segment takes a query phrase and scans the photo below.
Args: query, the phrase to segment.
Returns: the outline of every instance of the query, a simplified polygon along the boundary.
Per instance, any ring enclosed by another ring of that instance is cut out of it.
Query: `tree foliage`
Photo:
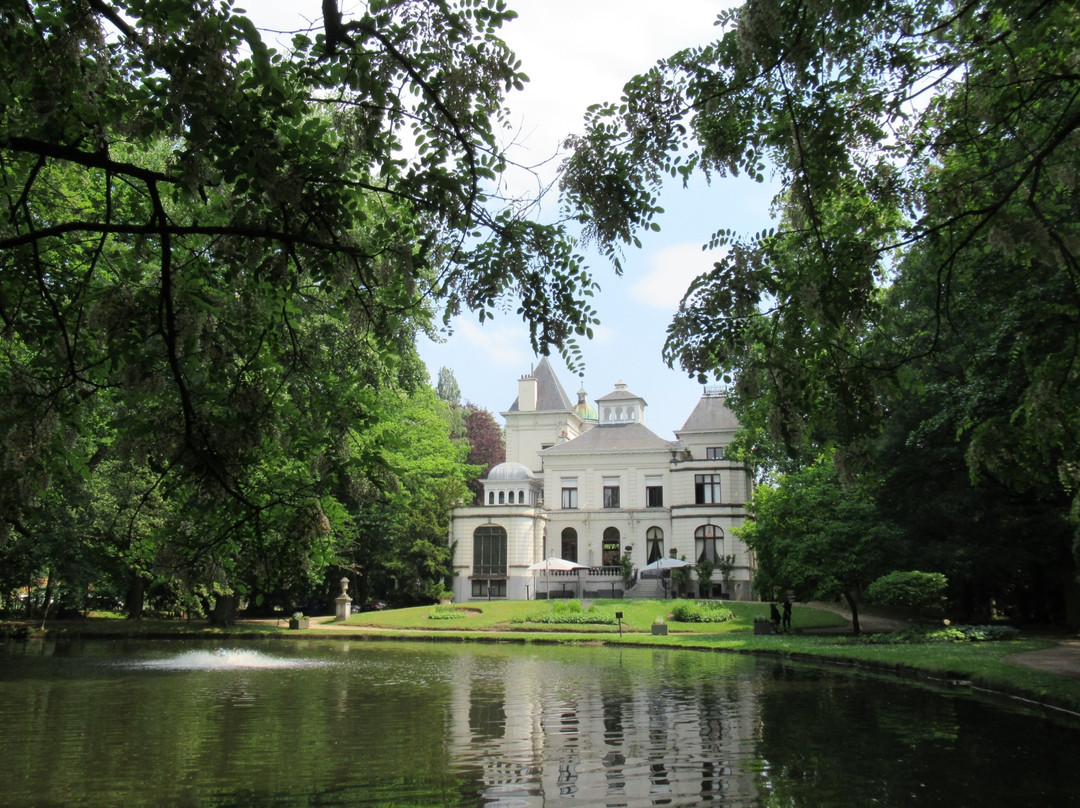
[[[736,531],[756,556],[755,589],[772,598],[777,591],[794,594],[801,599],[833,600],[844,596],[851,608],[854,633],[859,633],[858,604],[864,587],[880,574],[888,546],[895,540],[894,529],[877,517],[872,490],[842,481],[831,459],[827,457],[802,470],[785,475],[776,487],[758,486],[749,507],[754,518]]]
[[[1080,518],[1080,229],[1077,158],[1080,147],[1080,13],[1072,3],[1031,0],[980,0],[959,4],[922,0],[888,3],[769,0],[749,3],[720,16],[720,37],[711,45],[683,50],[627,83],[621,103],[593,107],[564,177],[565,200],[593,237],[611,253],[656,225],[658,188],[699,171],[713,177],[774,174],[779,181],[776,227],[754,234],[736,233],[722,221],[701,241],[719,253],[713,269],[692,283],[669,330],[664,355],[692,375],[725,377],[734,383],[733,406],[746,429],[739,442],[744,455],[782,472],[799,470],[830,446],[844,475],[885,475],[878,437],[893,430],[892,445],[929,448],[929,438],[956,446],[966,473],[952,477],[953,493],[981,486],[1037,499],[1044,519]],[[1021,518],[994,512],[988,497],[978,518],[1000,520],[986,531],[1005,537]],[[1054,530],[1056,546],[1068,549],[1070,538]],[[894,434],[898,418],[908,432]]]
[[[478,476],[469,480],[469,487],[480,505],[484,487],[480,482],[494,466],[505,461],[506,457],[503,432],[493,415],[487,410],[470,403],[465,406],[465,420],[466,440],[469,446],[468,463],[479,468]]]
[[[912,570],[910,571],[893,571],[873,581],[867,588],[867,596],[872,602],[888,606],[899,606],[912,609],[919,615],[929,609],[943,607],[946,598],[947,582],[946,576],[940,573]]]
[[[585,296],[594,285],[562,227],[538,224],[495,193],[505,162],[498,139],[504,93],[521,86],[525,75],[497,32],[514,15],[499,1],[454,3],[431,0],[369,4],[347,20],[330,1],[320,30],[296,32],[286,50],[271,46],[243,12],[216,0],[34,0],[0,8],[0,195],[0,386],[0,552],[28,546],[99,471],[138,493],[117,498],[111,529],[90,535],[132,573],[167,562],[183,577],[241,596],[288,590],[332,561],[352,520],[340,493],[370,487],[390,455],[357,436],[380,427],[390,402],[427,386],[412,352],[416,334],[467,308],[482,318],[515,299],[538,352],[567,348],[594,320]],[[158,498],[168,501],[159,527],[144,518]]]

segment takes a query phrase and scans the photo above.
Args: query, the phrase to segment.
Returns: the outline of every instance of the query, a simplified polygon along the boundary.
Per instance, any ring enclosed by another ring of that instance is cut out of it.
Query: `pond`
[[[223,647],[187,641],[12,642],[0,647],[0,806],[498,806],[854,806],[953,806],[1080,805],[1080,721],[1041,714],[973,693],[746,656],[658,649],[345,641],[248,641]]]

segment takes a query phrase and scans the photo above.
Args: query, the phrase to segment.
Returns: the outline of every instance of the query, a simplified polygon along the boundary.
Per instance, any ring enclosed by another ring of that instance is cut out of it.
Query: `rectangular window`
[[[662,477],[656,476],[647,476],[645,479],[645,499],[647,508],[659,508],[663,507],[663,492]]]
[[[701,475],[695,475],[695,504],[716,504],[720,502],[720,475],[716,474],[705,474]]]
[[[620,489],[618,477],[605,477],[603,480],[603,508],[620,508]]]
[[[506,580],[490,579],[488,580],[473,580],[471,583],[471,596],[474,598],[484,598],[491,597],[506,598]]]
[[[719,460],[723,459],[723,447],[706,447],[706,460]]]
[[[507,569],[507,535],[504,528],[497,526],[484,526],[474,530],[473,543],[473,574],[480,576],[505,576]]]
[[[563,478],[561,482],[561,509],[574,509],[578,508],[578,491],[576,478]]]

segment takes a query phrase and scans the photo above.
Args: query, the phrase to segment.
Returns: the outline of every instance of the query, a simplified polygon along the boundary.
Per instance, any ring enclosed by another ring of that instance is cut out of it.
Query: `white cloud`
[[[659,249],[650,256],[650,271],[630,287],[631,295],[640,302],[653,307],[676,309],[690,283],[698,276],[712,269],[714,264],[722,255],[721,251],[702,252],[700,244],[684,243]]]
[[[461,318],[456,325],[456,331],[468,344],[478,363],[485,363],[502,367],[520,367],[528,364],[532,355],[528,340],[528,333],[524,326],[506,325],[493,325],[483,326]]]
[[[735,0],[719,3],[714,0],[679,0],[673,3],[658,3],[654,0],[515,0],[510,5],[520,16],[502,28],[501,36],[515,52],[530,80],[523,91],[511,93],[507,100],[517,142],[510,152],[511,159],[526,165],[549,161],[539,173],[550,182],[561,160],[552,160],[567,135],[581,131],[585,109],[592,104],[618,101],[626,80],[651,68],[658,58],[668,56],[688,46],[708,43],[718,35],[714,23],[718,13]],[[529,181],[511,175],[512,189],[522,193],[530,189]]]

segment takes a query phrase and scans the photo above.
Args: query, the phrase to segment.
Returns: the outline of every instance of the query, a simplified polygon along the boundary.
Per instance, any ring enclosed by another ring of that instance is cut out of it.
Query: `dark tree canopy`
[[[480,469],[477,478],[469,480],[469,487],[479,504],[484,489],[480,482],[494,466],[505,461],[505,443],[502,429],[489,411],[469,402],[465,409],[465,421],[466,439],[469,446],[468,462]]]
[[[683,50],[627,83],[622,101],[592,109],[562,182],[568,207],[611,254],[656,224],[658,188],[700,170],[713,178],[743,173],[760,178],[772,171],[780,181],[775,227],[757,234],[735,233],[720,220],[701,241],[718,252],[714,269],[691,284],[669,331],[664,355],[692,375],[727,377],[734,384],[733,405],[747,429],[740,442],[750,457],[782,471],[800,469],[831,446],[843,476],[880,471],[880,436],[902,420],[908,431],[889,440],[928,449],[928,435],[956,446],[965,472],[953,478],[959,489],[986,484],[1036,499],[1049,521],[1080,515],[1080,96],[1080,15],[1074,3],[1021,0],[846,2],[755,0],[720,16],[721,36],[711,46]],[[1008,520],[995,530],[1007,541]]]
[[[807,3],[802,0],[752,2],[721,16],[723,35],[715,44],[678,53],[627,84],[622,104],[598,106],[590,115],[564,180],[567,202],[599,242],[613,248],[654,223],[658,187],[667,179],[700,170],[712,175],[776,173],[781,182],[779,228],[754,235],[733,233],[719,221],[708,245],[729,247],[713,271],[694,282],[670,331],[666,355],[691,373],[735,374],[745,400],[765,393],[773,434],[790,450],[856,435],[879,415],[871,384],[877,377],[932,349],[947,330],[963,330],[964,320],[951,318],[958,269],[991,261],[1003,268],[1006,293],[1026,285],[1032,272],[1051,285],[1060,310],[1026,308],[1028,329],[1054,328],[1055,340],[1021,346],[1016,360],[1029,367],[1025,396],[1030,400],[1041,387],[1073,388],[1078,302],[1076,156],[1080,138],[1080,75],[1075,71],[1077,12],[1072,3],[1007,0],[953,4],[927,0],[893,3]],[[883,318],[881,289],[912,260],[930,264],[928,342],[894,345],[892,355],[868,354],[866,340]],[[1076,437],[1075,424],[1060,424],[1052,441]]]
[[[467,308],[483,318],[512,299],[530,326],[534,350],[567,349],[594,321],[585,293],[594,285],[561,227],[539,224],[493,193],[505,164],[499,145],[503,95],[525,81],[515,57],[496,34],[514,15],[502,2],[372,1],[344,19],[333,2],[316,30],[296,32],[286,50],[274,50],[244,13],[216,0],[32,0],[0,8],[0,330],[0,548],[15,535],[29,543],[62,491],[77,491],[101,469],[127,476],[146,504],[167,491],[166,517],[148,532],[175,537],[175,562],[213,581],[231,581],[237,557],[251,569],[328,563],[347,523],[340,493],[378,474],[387,456],[352,439],[394,413],[393,402],[427,384],[413,350],[416,334]],[[123,564],[139,567],[139,548],[161,560],[130,514],[109,528],[122,533]]]

